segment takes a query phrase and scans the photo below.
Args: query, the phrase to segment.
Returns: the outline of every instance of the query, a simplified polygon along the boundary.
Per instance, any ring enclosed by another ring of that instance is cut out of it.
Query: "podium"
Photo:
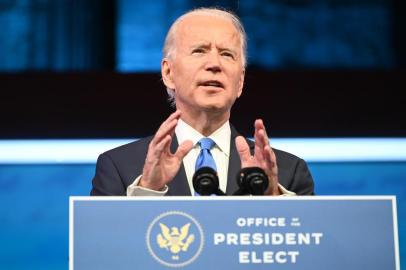
[[[69,267],[74,270],[91,269],[231,269],[294,269],[331,270],[340,269],[400,270],[396,202],[395,196],[325,196],[299,197],[257,197],[246,196],[242,197],[108,197],[70,197]]]

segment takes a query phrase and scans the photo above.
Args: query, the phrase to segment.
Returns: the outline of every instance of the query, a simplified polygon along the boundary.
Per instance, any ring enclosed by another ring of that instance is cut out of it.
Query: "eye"
[[[192,50],[192,54],[200,54],[204,53],[204,49],[200,48],[197,48]]]
[[[221,53],[221,55],[227,58],[235,59],[234,54],[230,52],[226,51],[225,51]]]

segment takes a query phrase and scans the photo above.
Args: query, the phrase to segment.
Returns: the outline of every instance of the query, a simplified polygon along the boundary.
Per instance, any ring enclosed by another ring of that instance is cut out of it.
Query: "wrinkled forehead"
[[[235,26],[230,19],[214,14],[190,14],[190,15],[182,19],[179,23],[177,27],[175,42],[176,44],[181,46],[191,42],[199,42],[201,43],[215,41],[220,45],[237,46],[241,47],[241,39],[240,34]]]

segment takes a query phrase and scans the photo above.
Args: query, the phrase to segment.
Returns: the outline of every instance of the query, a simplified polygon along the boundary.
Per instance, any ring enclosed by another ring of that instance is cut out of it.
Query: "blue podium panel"
[[[318,197],[192,197],[136,198],[114,197],[70,197],[70,269],[170,269],[174,268],[195,269],[291,269],[349,270],[356,269],[381,270],[400,269],[397,228],[396,207],[396,199],[392,196],[322,196]]]

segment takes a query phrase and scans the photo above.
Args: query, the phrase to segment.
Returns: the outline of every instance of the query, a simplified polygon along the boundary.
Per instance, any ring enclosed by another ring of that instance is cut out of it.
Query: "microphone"
[[[232,195],[249,195],[247,194],[256,195],[263,195],[267,189],[269,185],[269,180],[264,170],[258,167],[248,167],[246,168],[242,168],[240,172],[237,176],[237,182],[239,189]]]
[[[202,167],[197,170],[193,176],[193,184],[194,190],[198,193],[203,196],[209,196],[213,194],[222,196],[226,195],[219,187],[219,181],[217,173],[213,168],[209,167]]]

